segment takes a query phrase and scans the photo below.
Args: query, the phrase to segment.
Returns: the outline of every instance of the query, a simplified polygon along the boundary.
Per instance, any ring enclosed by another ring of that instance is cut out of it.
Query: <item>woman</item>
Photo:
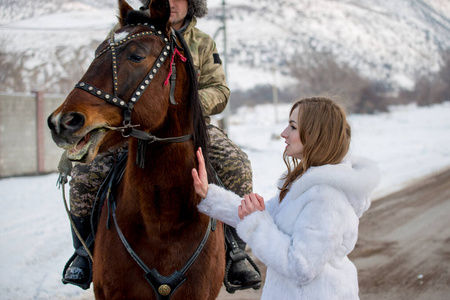
[[[215,185],[208,185],[202,153],[198,150],[199,171],[192,169],[195,190],[203,199],[198,207],[201,212],[237,228],[238,235],[247,243],[254,253],[267,267],[267,275],[261,299],[346,299],[359,299],[356,268],[347,256],[355,247],[358,231],[359,218],[370,206],[370,194],[379,182],[379,171],[375,163],[366,159],[348,156],[351,132],[344,110],[330,99],[319,97],[298,100],[293,106],[290,113],[289,124],[281,134],[287,144],[283,158],[288,169],[279,182],[279,194],[265,203],[263,198],[256,194],[247,195],[242,201],[238,196]]]

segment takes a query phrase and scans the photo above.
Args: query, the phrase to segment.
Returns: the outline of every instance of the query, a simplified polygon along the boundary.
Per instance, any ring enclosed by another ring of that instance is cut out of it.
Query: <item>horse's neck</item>
[[[126,170],[122,184],[122,188],[123,192],[121,198],[128,203],[126,205],[131,214],[131,209],[139,210],[139,214],[153,218],[170,218],[174,221],[185,222],[184,218],[188,219],[192,219],[191,214],[197,215],[197,210],[196,206],[199,201],[192,186],[191,171],[196,165],[195,156],[191,142],[184,143],[157,145],[148,145],[145,168],[140,168],[135,163],[136,153],[135,149],[136,145],[130,143],[130,150]]]

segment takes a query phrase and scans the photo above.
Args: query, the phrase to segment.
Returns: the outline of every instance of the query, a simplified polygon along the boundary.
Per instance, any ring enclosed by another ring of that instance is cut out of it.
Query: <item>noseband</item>
[[[176,37],[173,28],[171,39],[151,25],[144,23],[143,25],[148,26],[150,30],[134,34],[126,37],[116,42],[113,35],[111,36],[108,47],[96,55],[95,60],[111,49],[112,61],[113,85],[113,95],[83,81],[78,82],[75,87],[83,90],[109,103],[119,107],[123,110],[123,127],[105,127],[108,129],[120,131],[124,137],[135,137],[140,141],[141,147],[136,159],[138,160],[143,157],[145,153],[145,145],[155,142],[164,142],[168,143],[185,142],[192,138],[191,134],[177,137],[159,138],[146,132],[134,128],[140,125],[131,125],[131,113],[134,106],[148,87],[151,82],[167,58],[172,54],[172,60],[168,77],[171,83],[169,100],[171,104],[176,105],[174,98],[176,71],[174,60],[174,56],[178,54],[184,62],[186,60],[180,53],[177,48]],[[125,101],[118,96],[118,69],[116,52],[116,48],[131,40],[148,35],[156,35],[163,41],[164,46],[154,64],[146,76],[133,93],[129,101]],[[142,167],[145,162],[136,162]]]

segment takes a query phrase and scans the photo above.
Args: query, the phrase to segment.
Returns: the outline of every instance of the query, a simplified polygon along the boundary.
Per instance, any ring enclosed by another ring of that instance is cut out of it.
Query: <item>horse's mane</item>
[[[185,63],[187,74],[189,79],[188,98],[187,99],[192,118],[193,130],[193,139],[195,147],[195,151],[201,146],[205,160],[205,164],[207,169],[208,175],[212,175],[212,172],[208,157],[208,146],[209,138],[207,129],[201,106],[198,90],[198,86],[197,73],[194,68],[193,61],[189,48],[181,33],[175,30],[174,31],[177,39],[184,51],[184,55],[187,59]],[[125,21],[125,25],[150,23],[158,30],[165,31],[166,24],[158,23],[147,14],[141,11],[134,10],[127,14]],[[209,176],[211,181],[214,177]]]
[[[181,33],[175,30],[176,37],[184,50],[185,57],[187,58],[186,63],[187,73],[190,80],[189,89],[189,98],[191,113],[194,131],[193,136],[195,147],[195,149],[202,148],[203,153],[208,172],[209,175],[210,167],[208,157],[208,146],[209,138],[207,129],[204,117],[202,111],[200,99],[198,91],[198,85],[197,74],[193,64],[193,60],[188,47]]]

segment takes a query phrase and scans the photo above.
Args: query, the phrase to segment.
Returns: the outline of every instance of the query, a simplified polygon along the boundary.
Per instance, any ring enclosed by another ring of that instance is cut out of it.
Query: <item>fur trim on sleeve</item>
[[[210,184],[206,198],[202,200],[198,207],[199,211],[211,217],[219,220],[235,228],[240,221],[238,214],[238,208],[241,203],[241,198],[237,195],[232,192],[213,184]]]

